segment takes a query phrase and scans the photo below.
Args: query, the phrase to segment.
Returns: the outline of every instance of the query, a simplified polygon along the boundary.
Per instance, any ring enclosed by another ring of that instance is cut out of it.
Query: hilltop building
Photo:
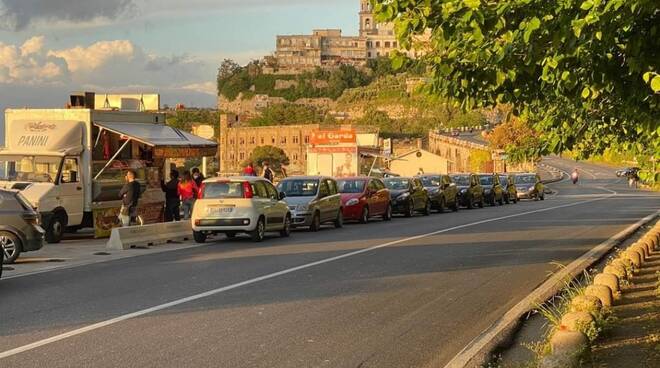
[[[276,40],[276,51],[274,55],[274,60],[279,73],[295,73],[320,67],[333,66],[347,64],[358,66],[366,64],[367,60],[390,55],[392,51],[399,50],[398,42],[395,36],[393,24],[389,23],[377,23],[374,18],[372,7],[369,0],[360,0],[359,23],[359,36],[343,36],[341,29],[323,29],[313,30],[312,35],[277,35]],[[417,56],[415,51],[409,53],[411,57]]]

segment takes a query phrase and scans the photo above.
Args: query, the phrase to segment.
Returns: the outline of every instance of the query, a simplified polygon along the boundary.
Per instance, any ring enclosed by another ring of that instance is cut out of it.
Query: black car
[[[3,257],[6,263],[12,263],[19,257],[20,253],[30,251],[35,251],[42,248],[44,239],[44,231],[39,224],[39,216],[24,197],[20,193],[12,191],[0,190],[0,246],[3,252]]]
[[[495,174],[479,174],[480,183],[484,190],[484,199],[489,205],[494,206],[497,204],[502,205],[504,204],[504,198],[503,189],[500,183],[499,175]]]
[[[460,205],[471,209],[478,205],[482,209],[485,203],[484,194],[484,190],[480,183],[479,178],[474,174],[450,174],[451,178],[456,185],[458,190],[459,200]]]
[[[391,200],[393,213],[402,214],[408,217],[413,216],[415,212],[420,212],[425,215],[429,215],[431,210],[431,202],[429,198],[428,193],[419,179],[415,178],[396,177],[394,178],[387,178],[383,180],[384,184],[390,191]]]
[[[518,200],[517,195],[517,190],[515,184],[515,176],[510,174],[506,175],[500,175],[500,183],[502,187],[504,195],[504,200],[506,204],[512,203],[516,204]]]
[[[456,186],[449,175],[435,174],[425,174],[417,177],[422,183],[427,190],[431,203],[433,209],[439,212],[443,212],[445,208],[449,208],[453,211],[458,211],[459,206],[458,191]]]

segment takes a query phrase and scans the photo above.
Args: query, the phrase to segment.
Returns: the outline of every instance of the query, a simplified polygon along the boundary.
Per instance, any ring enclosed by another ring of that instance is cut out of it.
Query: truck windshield
[[[0,156],[0,180],[7,181],[19,181],[43,183],[52,183],[56,180],[61,164],[62,158],[50,156]]]

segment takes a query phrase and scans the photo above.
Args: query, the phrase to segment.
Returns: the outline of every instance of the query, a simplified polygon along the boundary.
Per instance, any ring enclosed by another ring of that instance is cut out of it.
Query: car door
[[[275,187],[269,182],[264,181],[263,184],[266,189],[268,198],[270,200],[269,217],[269,223],[277,230],[281,229],[284,223],[285,217],[288,211],[288,207],[286,202],[279,200],[279,193]]]
[[[420,180],[415,178],[416,179],[412,179],[412,189],[415,200],[416,209],[423,209],[426,204],[427,198],[426,192]]]
[[[329,197],[328,199],[330,207],[329,212],[329,220],[334,220],[337,218],[338,214],[341,210],[341,196],[339,192],[338,187],[334,179],[329,178],[325,180],[328,184],[329,192]]]
[[[271,228],[270,217],[270,212],[271,204],[265,187],[263,181],[258,180],[251,183],[252,190],[253,194],[252,202],[256,212],[259,216],[263,215],[266,220],[266,229]]]
[[[379,179],[372,179],[372,180],[377,191],[377,195],[378,207],[381,214],[386,212],[390,202],[390,197],[389,190],[385,186],[383,182]]]
[[[369,179],[366,184],[365,193],[367,199],[367,203],[371,214],[376,214],[381,212],[380,206],[379,195],[377,185],[373,179]]]
[[[494,199],[498,200],[502,199],[503,195],[503,192],[501,184],[498,175],[493,175],[493,184],[494,188],[493,188],[495,195]]]
[[[63,162],[61,172],[59,179],[59,204],[66,210],[68,218],[68,226],[80,225],[82,222],[84,207],[84,196],[83,187],[80,175],[79,164],[78,158],[74,157],[66,157]]]
[[[318,198],[318,205],[321,218],[321,222],[327,222],[329,217],[329,212],[331,211],[330,194],[330,189],[326,180],[321,179],[319,183]]]
[[[482,200],[483,196],[483,190],[476,175],[471,175],[470,177],[470,181],[471,185],[470,190],[472,194],[472,196],[475,202],[479,202]]]
[[[455,186],[452,186],[452,182],[451,178],[447,175],[443,175],[441,181],[443,190],[445,197],[446,203],[451,204],[455,202],[457,193],[457,190]]]

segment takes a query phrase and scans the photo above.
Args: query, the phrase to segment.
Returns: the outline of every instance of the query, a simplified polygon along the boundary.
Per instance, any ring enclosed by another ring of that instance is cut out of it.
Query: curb
[[[562,281],[569,277],[573,279],[587,268],[596,263],[606,255],[616,246],[632,236],[638,229],[656,219],[660,214],[660,209],[624,229],[607,240],[601,243],[553,275],[507,312],[468,344],[443,367],[448,368],[481,367],[490,357],[490,353],[502,342],[508,339],[515,331],[520,323],[520,318],[531,311],[534,305],[548,299],[559,292],[563,286]]]

